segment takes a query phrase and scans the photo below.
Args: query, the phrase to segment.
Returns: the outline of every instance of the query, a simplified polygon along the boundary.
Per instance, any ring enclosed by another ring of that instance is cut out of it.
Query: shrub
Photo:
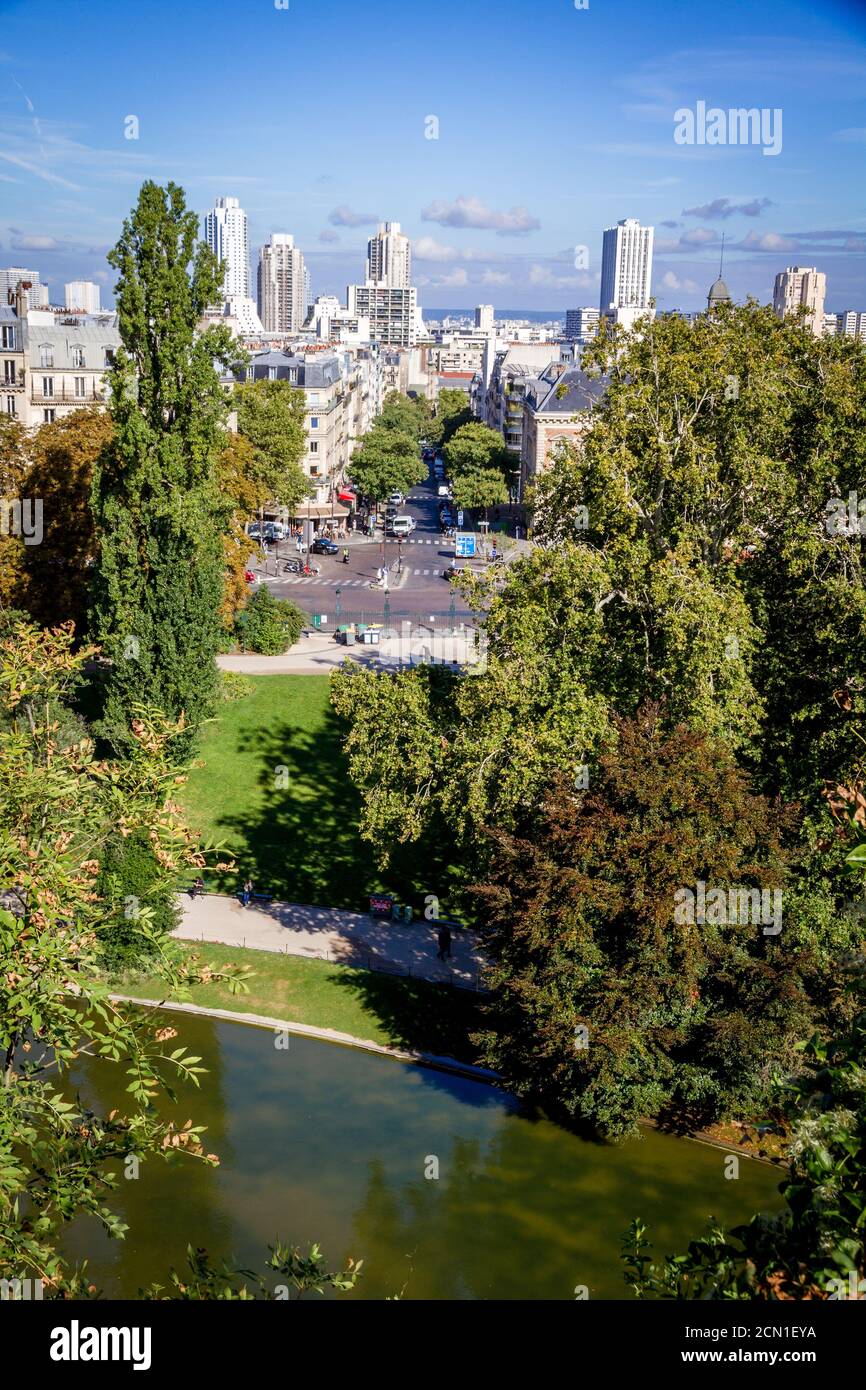
[[[253,593],[238,618],[237,632],[239,641],[245,650],[266,655],[276,655],[285,651],[298,640],[306,619],[300,609],[290,601],[275,599],[268,588],[262,585]]]
[[[100,897],[108,901],[113,909],[110,919],[99,931],[101,952],[106,969],[114,972],[135,967],[143,963],[147,948],[136,926],[137,916],[144,910],[148,911],[154,928],[163,935],[169,935],[179,923],[179,913],[171,887],[165,884],[164,878],[149,842],[143,835],[139,834],[124,840],[118,836],[107,844],[103,853],[96,891]]]
[[[222,702],[232,702],[249,696],[254,688],[252,681],[246,676],[239,672],[225,670],[220,672],[219,695]]]

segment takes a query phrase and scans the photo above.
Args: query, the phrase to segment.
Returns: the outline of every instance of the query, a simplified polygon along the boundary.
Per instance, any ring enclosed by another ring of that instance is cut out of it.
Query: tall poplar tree
[[[92,504],[101,546],[92,595],[91,629],[109,663],[101,730],[117,748],[126,744],[132,707],[143,698],[176,720],[182,713],[191,732],[210,711],[215,682],[224,566],[221,510],[215,473],[226,407],[215,363],[233,358],[230,334],[224,326],[197,329],[205,309],[222,297],[222,267],[198,235],[198,217],[186,205],[183,189],[170,182],[165,188],[147,180],[108,260],[120,274],[115,290],[122,344],[108,373],[115,436],[95,468]]]

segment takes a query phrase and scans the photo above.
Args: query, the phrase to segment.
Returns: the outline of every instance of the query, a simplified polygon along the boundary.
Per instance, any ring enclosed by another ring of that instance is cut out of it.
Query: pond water
[[[348,1255],[364,1259],[364,1277],[351,1297],[454,1299],[570,1299],[576,1285],[587,1285],[590,1298],[628,1298],[619,1257],[620,1240],[633,1216],[645,1220],[657,1254],[682,1249],[711,1216],[731,1225],[778,1204],[779,1170],[741,1158],[738,1180],[726,1179],[723,1151],[651,1131],[615,1147],[581,1140],[546,1119],[527,1115],[507,1096],[486,1084],[334,1045],[292,1036],[288,1051],[275,1049],[273,1035],[265,1029],[175,1013],[163,1015],[181,1034],[169,1047],[188,1046],[209,1067],[200,1089],[181,1087],[175,1117],[207,1125],[206,1148],[222,1158],[216,1170],[191,1160],[147,1161],[135,1181],[121,1180],[108,1202],[131,1227],[124,1242],[108,1240],[90,1218],[77,1220],[66,1241],[67,1251],[88,1259],[91,1276],[109,1297],[128,1298],[156,1279],[165,1282],[170,1266],[183,1270],[188,1242],[263,1273],[268,1242],[319,1243],[331,1268]],[[111,1066],[85,1061],[79,1080],[82,1097],[108,1109],[124,1084]],[[434,1159],[438,1159],[439,1179],[426,1178]]]

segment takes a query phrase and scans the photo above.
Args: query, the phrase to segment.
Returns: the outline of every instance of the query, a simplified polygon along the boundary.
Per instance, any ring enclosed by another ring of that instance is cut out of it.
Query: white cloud
[[[379,220],[377,214],[356,212],[345,204],[334,209],[330,214],[328,219],[331,224],[337,226],[360,227],[358,226],[377,224]]]
[[[435,238],[429,237],[420,237],[413,244],[413,257],[420,261],[446,262],[461,259],[461,253],[457,248],[437,242]]]
[[[502,272],[486,269],[481,278],[481,283],[485,285],[492,286],[506,285],[511,283],[511,276],[506,272]]]
[[[499,211],[488,207],[477,198],[461,196],[452,201],[435,200],[422,210],[422,219],[435,222],[445,226],[495,230],[499,236],[522,236],[539,228],[541,224],[538,219],[530,215],[525,207],[515,207],[507,211]]]
[[[661,282],[664,287],[673,290],[696,291],[698,288],[697,284],[691,279],[678,277],[674,272],[669,271],[664,274]]]
[[[774,232],[767,232],[760,234],[751,230],[739,244],[742,249],[747,249],[765,251],[792,251],[797,249],[797,242]]]

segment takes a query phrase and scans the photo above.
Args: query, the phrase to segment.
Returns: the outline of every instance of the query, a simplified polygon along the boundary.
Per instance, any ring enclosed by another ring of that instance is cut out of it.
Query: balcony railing
[[[82,395],[67,391],[57,391],[49,395],[31,393],[30,402],[34,405],[76,404],[81,406],[95,402],[104,402],[107,398],[107,393],[94,388]]]

